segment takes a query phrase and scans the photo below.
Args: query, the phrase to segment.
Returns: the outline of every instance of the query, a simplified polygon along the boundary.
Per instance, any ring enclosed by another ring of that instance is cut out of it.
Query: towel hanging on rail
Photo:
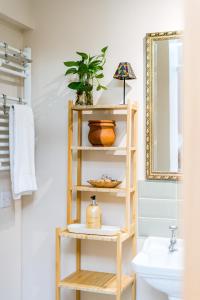
[[[37,190],[36,178],[35,173],[34,144],[35,139],[34,132],[34,123],[32,109],[28,106],[15,104],[11,106],[9,113],[9,137],[10,159],[10,170],[12,187],[13,199],[20,199],[22,195],[32,194],[32,192]]]

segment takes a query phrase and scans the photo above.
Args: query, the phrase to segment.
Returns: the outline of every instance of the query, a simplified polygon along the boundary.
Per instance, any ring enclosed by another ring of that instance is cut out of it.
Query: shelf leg
[[[135,191],[132,196],[133,198],[133,208],[132,206],[133,211],[132,212],[133,220],[132,220],[135,225],[137,221],[136,217],[137,205],[137,152],[136,150],[133,154],[133,163],[132,167],[133,171],[133,187]],[[133,144],[136,148],[136,146],[138,142],[138,130],[137,126],[138,122],[138,116],[137,112],[134,112],[133,123]]]
[[[131,149],[131,141],[132,129],[131,131],[132,123],[132,116],[131,103],[129,100],[128,104],[127,117],[127,132],[126,145],[127,149],[126,164],[126,205],[125,203],[126,209],[126,213],[125,217],[126,223],[126,228],[130,235],[131,230],[131,226],[130,209],[130,202],[131,200],[130,195],[131,177],[131,152],[130,147]]]
[[[58,228],[56,228],[56,300],[60,300],[60,289],[59,285],[60,279],[60,229]]]
[[[122,273],[122,248],[121,233],[118,234],[117,245],[117,289],[116,300],[120,300],[121,298],[121,289]]]
[[[80,291],[76,291],[76,300],[80,300],[81,298],[81,292]]]
[[[81,240],[79,239],[77,239],[76,244],[76,270],[79,271],[81,270]],[[81,298],[81,291],[76,291],[76,300],[80,300]]]
[[[77,186],[80,186],[82,183],[82,151],[78,151],[77,154]],[[77,144],[78,146],[82,146],[82,113],[80,110],[78,113],[78,137]],[[76,218],[77,222],[80,222],[81,216],[81,192],[79,191],[77,191],[77,195],[76,212]]]
[[[137,221],[136,217],[137,205],[137,151],[136,151],[131,155],[133,155],[132,160],[133,180],[132,185],[133,183],[134,192],[132,195],[132,219],[131,221],[135,232],[134,233],[132,237],[132,252],[134,258],[136,256],[137,248],[136,250],[137,247],[136,242],[137,244],[136,235],[136,227]],[[137,143],[138,137],[137,138],[138,133],[138,129],[137,126],[138,122],[137,117],[137,113],[135,110],[133,113],[133,146],[137,147]],[[133,274],[134,278],[134,281],[131,288],[131,300],[136,300],[136,278],[135,274]]]
[[[135,279],[133,285],[132,283],[131,292],[131,300],[136,300],[136,282]]]
[[[78,151],[77,156],[77,184],[78,186],[81,185],[82,179],[82,152],[80,151]],[[76,270],[79,271],[81,270],[81,240],[79,239],[77,239],[76,244]],[[78,112],[78,140],[77,142],[78,146],[81,146],[82,144],[82,111]],[[76,214],[76,219],[79,224],[81,220],[81,191],[77,192]],[[81,298],[81,291],[76,291],[76,300],[80,300]]]
[[[73,116],[72,105],[73,105],[72,101],[69,101],[68,106],[68,173],[67,171],[68,177],[68,183],[67,202],[67,224],[71,224],[72,222],[72,148],[71,150],[73,139]]]
[[[132,289],[131,292],[131,300],[136,300],[136,276],[137,275],[133,274],[134,278],[134,281],[131,288]],[[132,237],[132,249],[133,257],[135,257],[136,253],[136,236],[135,233]]]

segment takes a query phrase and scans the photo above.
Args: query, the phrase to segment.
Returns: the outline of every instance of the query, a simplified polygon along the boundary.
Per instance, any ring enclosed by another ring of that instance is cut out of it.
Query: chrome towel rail
[[[15,48],[9,45],[5,42],[4,41],[0,41],[0,49],[2,49],[4,53],[5,58],[9,59],[10,58],[15,58],[15,59],[20,61],[24,63],[30,63],[32,62],[30,58],[27,57],[26,52],[20,49]]]
[[[26,104],[27,102],[26,100],[20,97],[16,97],[8,96],[4,94],[0,94],[0,104],[2,104],[2,106],[0,106],[0,171],[9,171],[10,169],[9,147],[9,133],[8,135],[9,129],[8,115],[7,112],[8,108],[14,103],[18,102],[20,104]],[[9,104],[8,101],[12,101]]]
[[[16,76],[17,77],[26,78],[26,75],[24,73],[17,71],[12,70],[4,67],[0,66],[0,70],[1,72],[6,73],[10,75]]]
[[[1,107],[0,108],[0,116],[2,115],[6,115],[7,113],[7,111],[12,104],[13,103],[8,103],[8,101],[17,102],[20,104],[27,104],[27,101],[24,99],[20,97],[14,97],[8,96],[4,94],[0,95],[0,101],[1,101],[2,99],[4,101],[1,103],[1,102],[0,103],[3,106]]]
[[[5,73],[9,75],[18,77],[26,79],[28,75],[27,69],[29,69],[28,65],[32,62],[27,56],[26,51],[23,51],[10,46],[5,42],[0,41],[0,72]]]
[[[10,166],[9,137],[9,128],[8,111],[10,106],[15,103],[22,104],[26,104],[30,105],[31,103],[31,49],[29,48],[25,48],[22,50],[13,47],[9,45],[4,41],[0,41],[0,74],[6,74],[6,76],[10,76],[18,78],[23,78],[23,87],[24,85],[23,93],[23,97],[15,97],[9,96],[4,93],[0,94],[0,171],[10,171]],[[20,86],[22,81],[16,81],[17,83],[20,82]]]
[[[10,169],[9,158],[9,135],[7,134],[9,130],[8,118],[5,118],[5,115],[0,114],[0,171],[7,171]]]

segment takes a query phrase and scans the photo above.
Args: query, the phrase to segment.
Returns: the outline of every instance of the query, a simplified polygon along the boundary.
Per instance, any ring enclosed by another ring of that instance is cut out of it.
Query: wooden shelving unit
[[[137,145],[137,106],[130,102],[126,105],[107,105],[85,106],[79,106],[73,105],[72,101],[69,101],[68,110],[68,180],[67,203],[67,224],[81,223],[81,209],[82,193],[87,192],[119,194],[120,197],[124,197],[125,207],[125,225],[116,236],[108,236],[85,234],[80,234],[69,232],[67,228],[56,228],[56,300],[61,300],[60,288],[66,288],[76,290],[76,300],[80,300],[82,291],[104,294],[115,295],[116,300],[121,300],[121,295],[126,288],[131,287],[132,291],[131,296],[131,300],[135,300],[135,274],[125,275],[122,271],[122,250],[124,241],[128,239],[132,239],[132,253],[134,258],[136,251],[136,203],[137,199],[136,170],[137,155],[136,151]],[[123,147],[101,147],[83,146],[82,141],[82,124],[84,112],[90,111],[90,113],[98,111],[104,111],[106,110],[111,114],[117,111],[127,115],[126,120],[127,134],[126,145]],[[82,151],[102,151],[106,156],[106,150],[111,155],[116,155],[117,150],[123,152],[119,154],[125,156],[126,170],[126,182],[125,187],[110,188],[95,188],[88,185],[83,185],[81,176],[82,172]],[[81,240],[88,240],[112,242],[116,243],[116,274],[110,273],[82,270],[81,267]],[[61,279],[61,241],[65,238],[76,239],[76,271],[65,278]],[[73,151],[77,151],[77,179],[76,185],[73,185],[72,176]],[[78,117],[77,121],[78,129],[77,146],[73,146],[74,113],[77,113]],[[72,207],[74,191],[76,194],[76,216],[74,220],[72,217]]]

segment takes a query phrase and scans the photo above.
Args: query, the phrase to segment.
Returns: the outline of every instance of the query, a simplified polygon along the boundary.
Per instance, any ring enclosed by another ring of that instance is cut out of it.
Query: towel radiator
[[[23,82],[23,98],[17,97],[9,96],[3,93],[0,96],[0,171],[10,171],[9,150],[9,127],[8,112],[9,108],[13,103],[26,104],[30,105],[31,99],[31,48],[26,48],[22,50],[14,48],[6,43],[7,42],[0,41],[0,72],[7,76],[11,76],[15,77],[22,78]]]

